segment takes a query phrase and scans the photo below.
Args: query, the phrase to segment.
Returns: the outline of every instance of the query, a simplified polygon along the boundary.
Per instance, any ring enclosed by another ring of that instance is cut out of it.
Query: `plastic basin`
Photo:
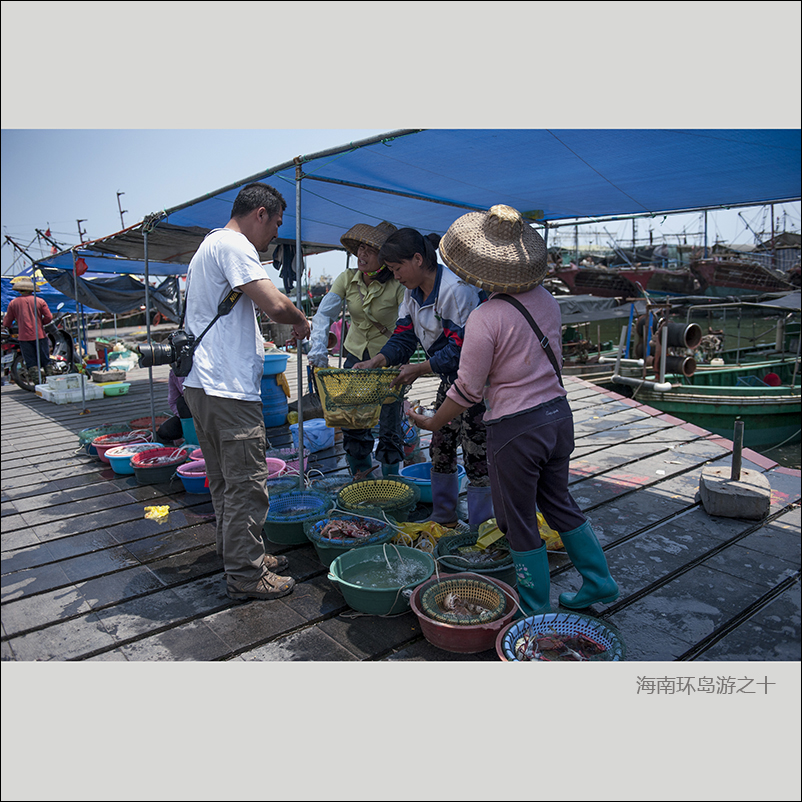
[[[151,434],[148,432],[141,432],[128,431],[124,432],[119,432],[109,433],[96,437],[91,444],[100,460],[109,464],[109,459],[106,455],[107,451],[117,446],[147,443],[151,442]]]
[[[305,522],[325,515],[334,505],[334,500],[330,495],[311,490],[302,490],[298,489],[270,495],[269,508],[263,528],[263,534],[271,543],[296,545],[308,543],[304,528]]]
[[[282,373],[285,371],[289,358],[289,354],[275,353],[268,353],[264,355],[264,362],[263,375],[272,375]]]
[[[183,448],[167,447],[161,447],[149,450],[143,454],[137,454],[132,457],[131,462],[138,484],[143,485],[152,484],[169,481],[173,476],[180,465],[187,461],[188,450]],[[171,457],[170,461],[157,464],[149,464],[145,461],[156,457]]]
[[[384,526],[369,537],[361,538],[344,538],[338,539],[325,537],[320,534],[330,521],[353,521],[358,523],[363,520],[360,516],[342,513],[327,514],[323,519],[309,521],[304,524],[305,535],[314,547],[320,562],[327,567],[338,557],[345,553],[354,549],[362,549],[372,545],[380,545],[384,543],[389,543],[396,534],[396,530],[389,525]]]
[[[434,577],[415,588],[410,600],[410,607],[417,617],[425,638],[436,647],[453,653],[476,653],[493,649],[499,633],[513,621],[518,609],[519,597],[515,590],[503,581],[482,576],[481,579],[494,583],[503,593],[507,604],[504,614],[494,621],[478,624],[454,624],[437,621],[425,614],[421,608],[420,600],[423,593],[439,580]],[[466,572],[459,574],[449,574],[447,579],[476,578],[475,574]]]
[[[403,591],[412,589],[431,577],[435,569],[435,563],[430,555],[420,550],[388,543],[351,550],[334,559],[329,568],[328,579],[337,585],[348,605],[358,612],[375,615],[393,615],[405,612],[409,609],[409,602]],[[383,571],[388,562],[390,567],[378,587],[371,581],[374,575]]]
[[[420,489],[420,502],[432,504],[431,476],[432,462],[423,462],[402,467],[399,471],[399,475],[413,483]],[[457,469],[457,473],[459,481],[459,491],[462,492],[467,484],[467,475],[464,466],[458,464]]]
[[[206,471],[206,464],[204,460],[196,460],[179,465],[176,472],[184,487],[186,492],[197,494],[210,494]]]
[[[149,443],[136,443],[112,447],[105,451],[105,456],[115,473],[122,475],[134,475],[134,469],[131,464],[131,460],[134,455],[143,451],[160,448],[159,444]]]

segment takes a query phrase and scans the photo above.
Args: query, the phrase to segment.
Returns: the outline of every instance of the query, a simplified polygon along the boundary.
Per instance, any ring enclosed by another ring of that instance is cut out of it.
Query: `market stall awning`
[[[398,131],[291,160],[176,207],[154,214],[138,225],[86,245],[86,251],[137,260],[144,259],[144,232],[148,233],[148,259],[169,264],[187,264],[207,230],[227,224],[234,199],[244,184],[260,180],[279,188],[289,203],[278,235],[281,242],[296,243],[295,177],[302,176],[300,237],[307,253],[341,247],[339,237],[356,222],[382,221],[442,234],[459,215],[503,202],[520,210],[533,222],[556,225],[608,216],[649,215],[795,200],[801,196],[800,131],[788,129],[703,130],[699,129],[570,129],[434,130]]]

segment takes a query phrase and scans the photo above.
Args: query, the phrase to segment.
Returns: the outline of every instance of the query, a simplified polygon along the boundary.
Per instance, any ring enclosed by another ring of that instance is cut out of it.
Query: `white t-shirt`
[[[194,353],[193,367],[184,382],[184,386],[200,388],[210,395],[248,401],[259,401],[263,368],[264,347],[255,303],[243,294],[229,314],[219,318],[204,336]],[[206,236],[190,263],[187,275],[187,304],[185,321],[186,329],[196,337],[200,335],[216,315],[219,303],[231,290],[255,280],[269,279],[254,247],[242,233],[223,228],[214,230]]]

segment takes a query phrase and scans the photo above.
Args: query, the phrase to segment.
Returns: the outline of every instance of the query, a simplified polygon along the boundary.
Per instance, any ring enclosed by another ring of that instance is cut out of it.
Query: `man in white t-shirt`
[[[310,328],[305,316],[272,284],[257,254],[266,250],[280,228],[286,203],[280,193],[266,184],[252,183],[241,190],[233,204],[231,218],[226,227],[209,232],[188,267],[186,299],[186,329],[197,338],[216,316],[219,303],[235,288],[243,293],[230,312],[214,321],[195,349],[192,369],[184,381],[184,397],[193,417],[198,440],[204,456],[217,526],[217,552],[223,558],[229,597],[237,600],[278,598],[292,592],[294,579],[274,573],[287,567],[287,559],[266,554],[261,532],[269,506],[266,485],[268,471],[265,461],[266,440],[260,389],[263,372],[264,347],[256,309],[261,309],[277,322],[291,325],[298,341],[309,336]]]

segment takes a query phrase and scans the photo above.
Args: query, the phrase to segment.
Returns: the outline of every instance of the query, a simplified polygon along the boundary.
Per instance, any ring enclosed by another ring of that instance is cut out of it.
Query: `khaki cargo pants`
[[[262,532],[269,505],[266,483],[268,469],[265,460],[266,436],[261,402],[238,400],[207,395],[201,388],[185,387],[184,397],[191,411],[200,446],[206,463],[208,481],[216,518],[216,542],[218,554],[222,556],[227,577],[237,583],[257,581],[266,570],[263,565],[265,551]]]

